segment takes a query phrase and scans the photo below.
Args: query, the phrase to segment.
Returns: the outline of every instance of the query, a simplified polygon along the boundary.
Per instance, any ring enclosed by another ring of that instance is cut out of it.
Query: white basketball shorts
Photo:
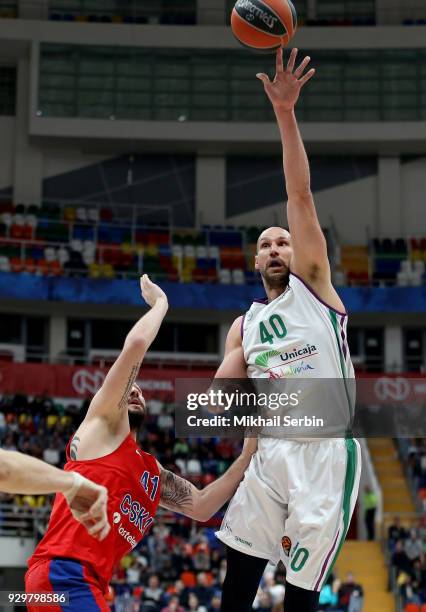
[[[359,443],[354,439],[333,439],[309,441],[285,440],[260,437],[258,450],[253,457],[244,477],[230,503],[217,536],[224,543],[232,548],[253,556],[266,559],[276,564],[281,559],[286,565],[288,583],[310,590],[320,591],[332,568],[345,539],[358,494],[361,466],[361,453]]]

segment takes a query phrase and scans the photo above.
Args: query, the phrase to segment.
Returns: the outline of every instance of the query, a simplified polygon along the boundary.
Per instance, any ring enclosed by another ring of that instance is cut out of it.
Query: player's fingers
[[[307,82],[315,75],[316,71],[315,69],[311,69],[300,79],[298,81],[301,85],[302,87]]]
[[[107,523],[97,538],[101,541],[105,539],[109,533],[111,529],[111,525],[108,523]]]
[[[294,68],[298,52],[298,48],[293,48],[290,54],[290,55],[287,66],[287,72],[289,73],[293,73]],[[281,52],[282,54],[282,50],[281,48]]]
[[[276,74],[282,73],[283,71],[283,51],[282,47],[277,48],[276,59]]]
[[[95,520],[93,520],[88,524],[85,525],[90,535],[94,537],[98,537],[104,530],[109,523],[106,513],[102,515],[102,516]]]
[[[107,496],[106,489],[102,489],[99,493],[98,497],[92,505],[87,513],[89,517],[94,518],[99,517],[105,514],[106,515],[107,500]]]
[[[308,56],[304,58],[299,67],[295,70],[294,75],[295,77],[299,79],[302,76],[305,69],[309,63],[311,58]]]
[[[269,84],[270,82],[268,75],[267,75],[264,73],[258,73],[257,72],[256,77],[264,83],[264,85]]]

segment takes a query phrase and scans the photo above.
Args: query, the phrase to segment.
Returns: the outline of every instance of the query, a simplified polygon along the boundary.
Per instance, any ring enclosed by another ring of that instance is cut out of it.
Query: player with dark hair
[[[114,567],[122,557],[133,549],[152,526],[158,506],[182,513],[196,520],[205,521],[222,507],[235,491],[257,446],[257,440],[246,440],[241,454],[222,477],[200,491],[188,481],[163,468],[153,456],[143,451],[137,444],[137,434],[144,421],[146,410],[144,397],[136,381],[143,358],[158,332],[168,309],[167,297],[162,290],[145,275],[141,280],[142,296],[151,308],[134,326],[127,336],[121,353],[109,371],[102,386],[93,399],[86,416],[67,448],[67,462],[64,469],[88,477],[105,486],[109,493],[108,516],[112,523],[112,529],[102,543],[88,537],[85,528],[74,520],[62,495],[56,497],[47,532],[29,561],[29,569],[26,575],[26,591],[30,593],[46,592],[69,593],[69,612],[110,611],[104,596]],[[43,607],[39,611],[60,611],[60,606]],[[89,508],[81,520],[90,521],[93,516]],[[37,606],[29,606],[29,610],[38,611]]]
[[[283,51],[279,49],[276,58],[276,74],[272,83],[266,74],[257,74],[273,106],[281,136],[284,171],[288,196],[287,215],[290,232],[280,227],[270,227],[259,235],[255,267],[260,272],[267,298],[254,302],[245,316],[236,319],[228,334],[224,364],[239,349],[243,354],[234,376],[240,376],[245,367],[249,378],[286,379],[287,384],[305,378],[318,388],[328,383],[322,379],[337,379],[345,388],[354,375],[347,342],[347,317],[344,306],[332,284],[325,238],[319,223],[311,191],[309,164],[294,112],[301,89],[314,75],[314,69],[304,72],[311,59],[307,56],[295,70],[297,50],[293,48],[286,69],[283,65]],[[358,491],[361,464],[359,443],[349,435],[344,437],[312,439],[307,436],[280,439],[266,434],[259,437],[259,448],[228,509],[218,536],[227,546],[228,565],[223,591],[222,608],[224,612],[244,612],[250,610],[262,575],[268,560],[277,563],[281,558],[287,569],[284,607],[286,612],[313,612],[317,609],[320,590],[330,572],[346,536]],[[306,414],[313,416],[318,405],[315,394],[304,393],[303,409]],[[350,394],[344,393],[339,407],[349,423],[352,407]],[[224,376],[220,367],[217,376]]]

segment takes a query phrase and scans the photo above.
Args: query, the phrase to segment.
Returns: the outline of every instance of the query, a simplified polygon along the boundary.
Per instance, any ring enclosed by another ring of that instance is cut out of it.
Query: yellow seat
[[[95,263],[93,263],[89,265],[89,277],[92,278],[99,278],[100,274],[100,268],[99,264]]]
[[[101,276],[105,278],[109,278],[110,279],[115,278],[115,272],[111,264],[102,264],[101,269]]]

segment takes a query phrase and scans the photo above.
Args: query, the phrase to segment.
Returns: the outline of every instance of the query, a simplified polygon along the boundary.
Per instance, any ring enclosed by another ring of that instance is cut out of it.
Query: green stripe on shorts
[[[345,477],[343,501],[342,507],[344,528],[338,547],[323,584],[325,584],[334,566],[345,540],[349,527],[351,514],[350,513],[350,503],[355,481],[355,477],[357,468],[357,449],[355,440],[352,438],[345,438],[347,457],[346,472]]]

